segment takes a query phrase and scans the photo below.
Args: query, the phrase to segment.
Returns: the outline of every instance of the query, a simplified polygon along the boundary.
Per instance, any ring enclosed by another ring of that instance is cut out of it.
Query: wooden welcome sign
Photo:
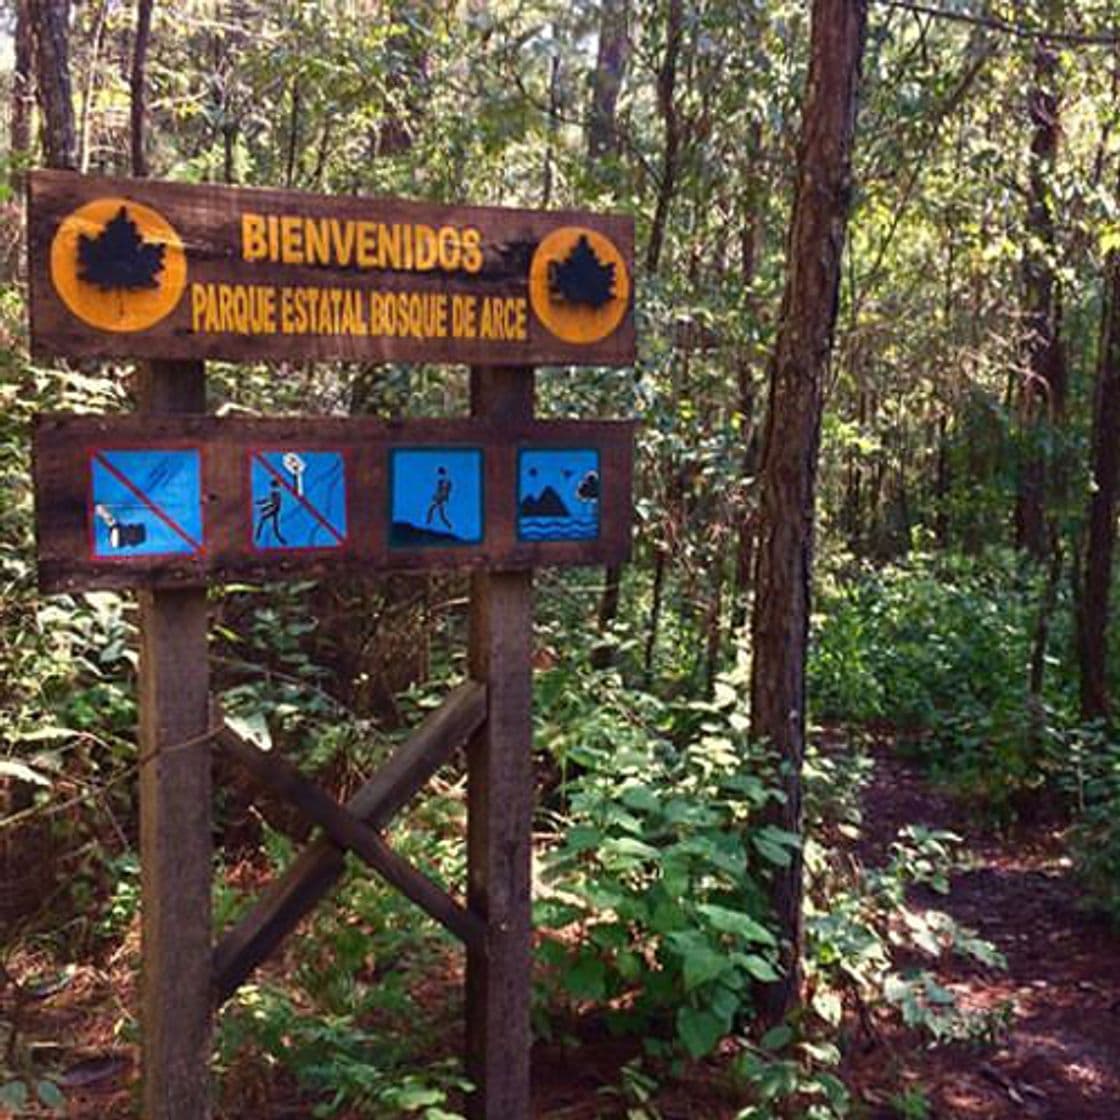
[[[619,563],[629,554],[632,424],[625,422],[434,420],[391,423],[362,419],[245,420],[205,416],[162,418],[50,415],[37,418],[34,439],[40,586],[45,592],[97,587],[189,585],[252,576],[273,579],[350,570],[468,567],[511,570],[551,564]]]
[[[78,176],[69,172],[37,171],[30,175],[29,225],[32,338],[36,352],[60,355],[176,359],[421,361],[499,365],[633,363],[635,342],[632,289],[633,222],[627,218],[572,212],[553,213],[312,195],[307,193]]]
[[[471,1120],[530,1120],[533,567],[551,564],[617,564],[629,554],[633,424],[534,419],[535,364],[618,365],[634,361],[631,221],[611,216],[502,210],[101,178],[42,171],[31,173],[29,220],[32,348],[38,354],[146,359],[136,415],[39,417],[33,437],[40,584],[45,591],[141,586],[138,739],[142,898],[143,1114],[151,1120],[208,1120],[212,1012],[288,937],[344,871],[348,850],[461,939],[466,949],[467,1072],[475,1088],[466,1105]],[[467,679],[344,805],[282,758],[241,738],[210,704],[206,585],[229,579],[451,567],[471,568]],[[471,418],[385,422],[362,418],[232,419],[204,415],[207,359],[449,362],[470,364]],[[289,801],[322,832],[216,944],[211,943],[211,749],[246,767],[256,784]],[[467,873],[464,897],[454,898],[392,850],[383,833],[392,819],[459,747],[467,748]]]

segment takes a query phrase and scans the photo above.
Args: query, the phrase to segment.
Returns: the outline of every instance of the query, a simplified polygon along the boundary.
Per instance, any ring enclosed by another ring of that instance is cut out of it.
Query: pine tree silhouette
[[[581,304],[597,309],[603,306],[613,298],[616,266],[614,262],[604,263],[599,260],[586,235],[582,234],[564,262],[552,262],[549,267],[550,286],[554,296],[568,303]]]
[[[108,222],[100,234],[94,237],[79,235],[78,253],[80,265],[79,278],[104,290],[132,290],[158,288],[160,282],[155,278],[163,268],[164,244],[144,242],[135,223],[129,216],[123,204],[114,218]]]

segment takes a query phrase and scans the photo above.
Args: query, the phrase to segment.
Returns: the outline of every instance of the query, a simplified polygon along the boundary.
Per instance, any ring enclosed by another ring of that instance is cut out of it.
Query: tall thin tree
[[[1107,255],[1099,357],[1092,426],[1091,476],[1093,484],[1089,504],[1089,519],[1083,594],[1079,614],[1080,703],[1084,720],[1108,718],[1111,707],[1106,674],[1107,634],[1113,561],[1115,548],[1117,499],[1120,488],[1120,249],[1114,247]]]
[[[54,168],[76,169],[76,139],[69,55],[70,0],[29,0],[29,9],[34,32],[37,87],[41,114],[44,159],[47,166]]]
[[[771,810],[771,822],[801,837],[803,831],[802,780],[806,727],[805,669],[808,643],[815,493],[825,378],[830,359],[837,310],[842,256],[851,196],[851,157],[857,110],[859,77],[867,30],[867,0],[814,0],[812,7],[810,61],[801,127],[795,197],[789,233],[786,281],[770,378],[769,411],[761,472],[760,521],[757,582],[752,621],[751,730],[754,739],[768,742],[782,759],[785,800]],[[803,933],[802,877],[804,861],[799,847],[787,867],[775,870],[771,896],[784,939],[782,980],[763,990],[762,1011],[767,1021],[776,1022],[799,1000]]]

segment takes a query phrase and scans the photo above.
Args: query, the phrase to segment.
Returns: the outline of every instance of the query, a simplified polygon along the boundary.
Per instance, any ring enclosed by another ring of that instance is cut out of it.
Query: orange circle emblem
[[[175,230],[158,212],[128,199],[109,197],[94,200],[73,211],[61,222],[50,248],[50,273],[56,291],[69,310],[88,325],[105,331],[130,332],[145,330],[165,318],[177,305],[186,286],[187,264],[182,242]]]
[[[626,314],[630,300],[630,279],[624,258],[612,241],[604,235],[588,228],[571,226],[554,230],[539,243],[530,264],[529,281],[530,303],[537,317],[552,334],[563,341],[578,344],[591,344],[606,338],[619,326]]]

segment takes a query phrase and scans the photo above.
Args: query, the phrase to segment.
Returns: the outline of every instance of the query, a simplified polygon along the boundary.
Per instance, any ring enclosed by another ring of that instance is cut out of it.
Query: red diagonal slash
[[[189,545],[192,551],[203,552],[205,547],[196,540],[123,473],[105,458],[98,451],[93,458],[174,532]]]
[[[303,495],[299,493],[275,467],[267,461],[261,453],[257,452],[254,457],[306,510],[316,521],[335,537],[339,544],[343,544],[345,538]]]

